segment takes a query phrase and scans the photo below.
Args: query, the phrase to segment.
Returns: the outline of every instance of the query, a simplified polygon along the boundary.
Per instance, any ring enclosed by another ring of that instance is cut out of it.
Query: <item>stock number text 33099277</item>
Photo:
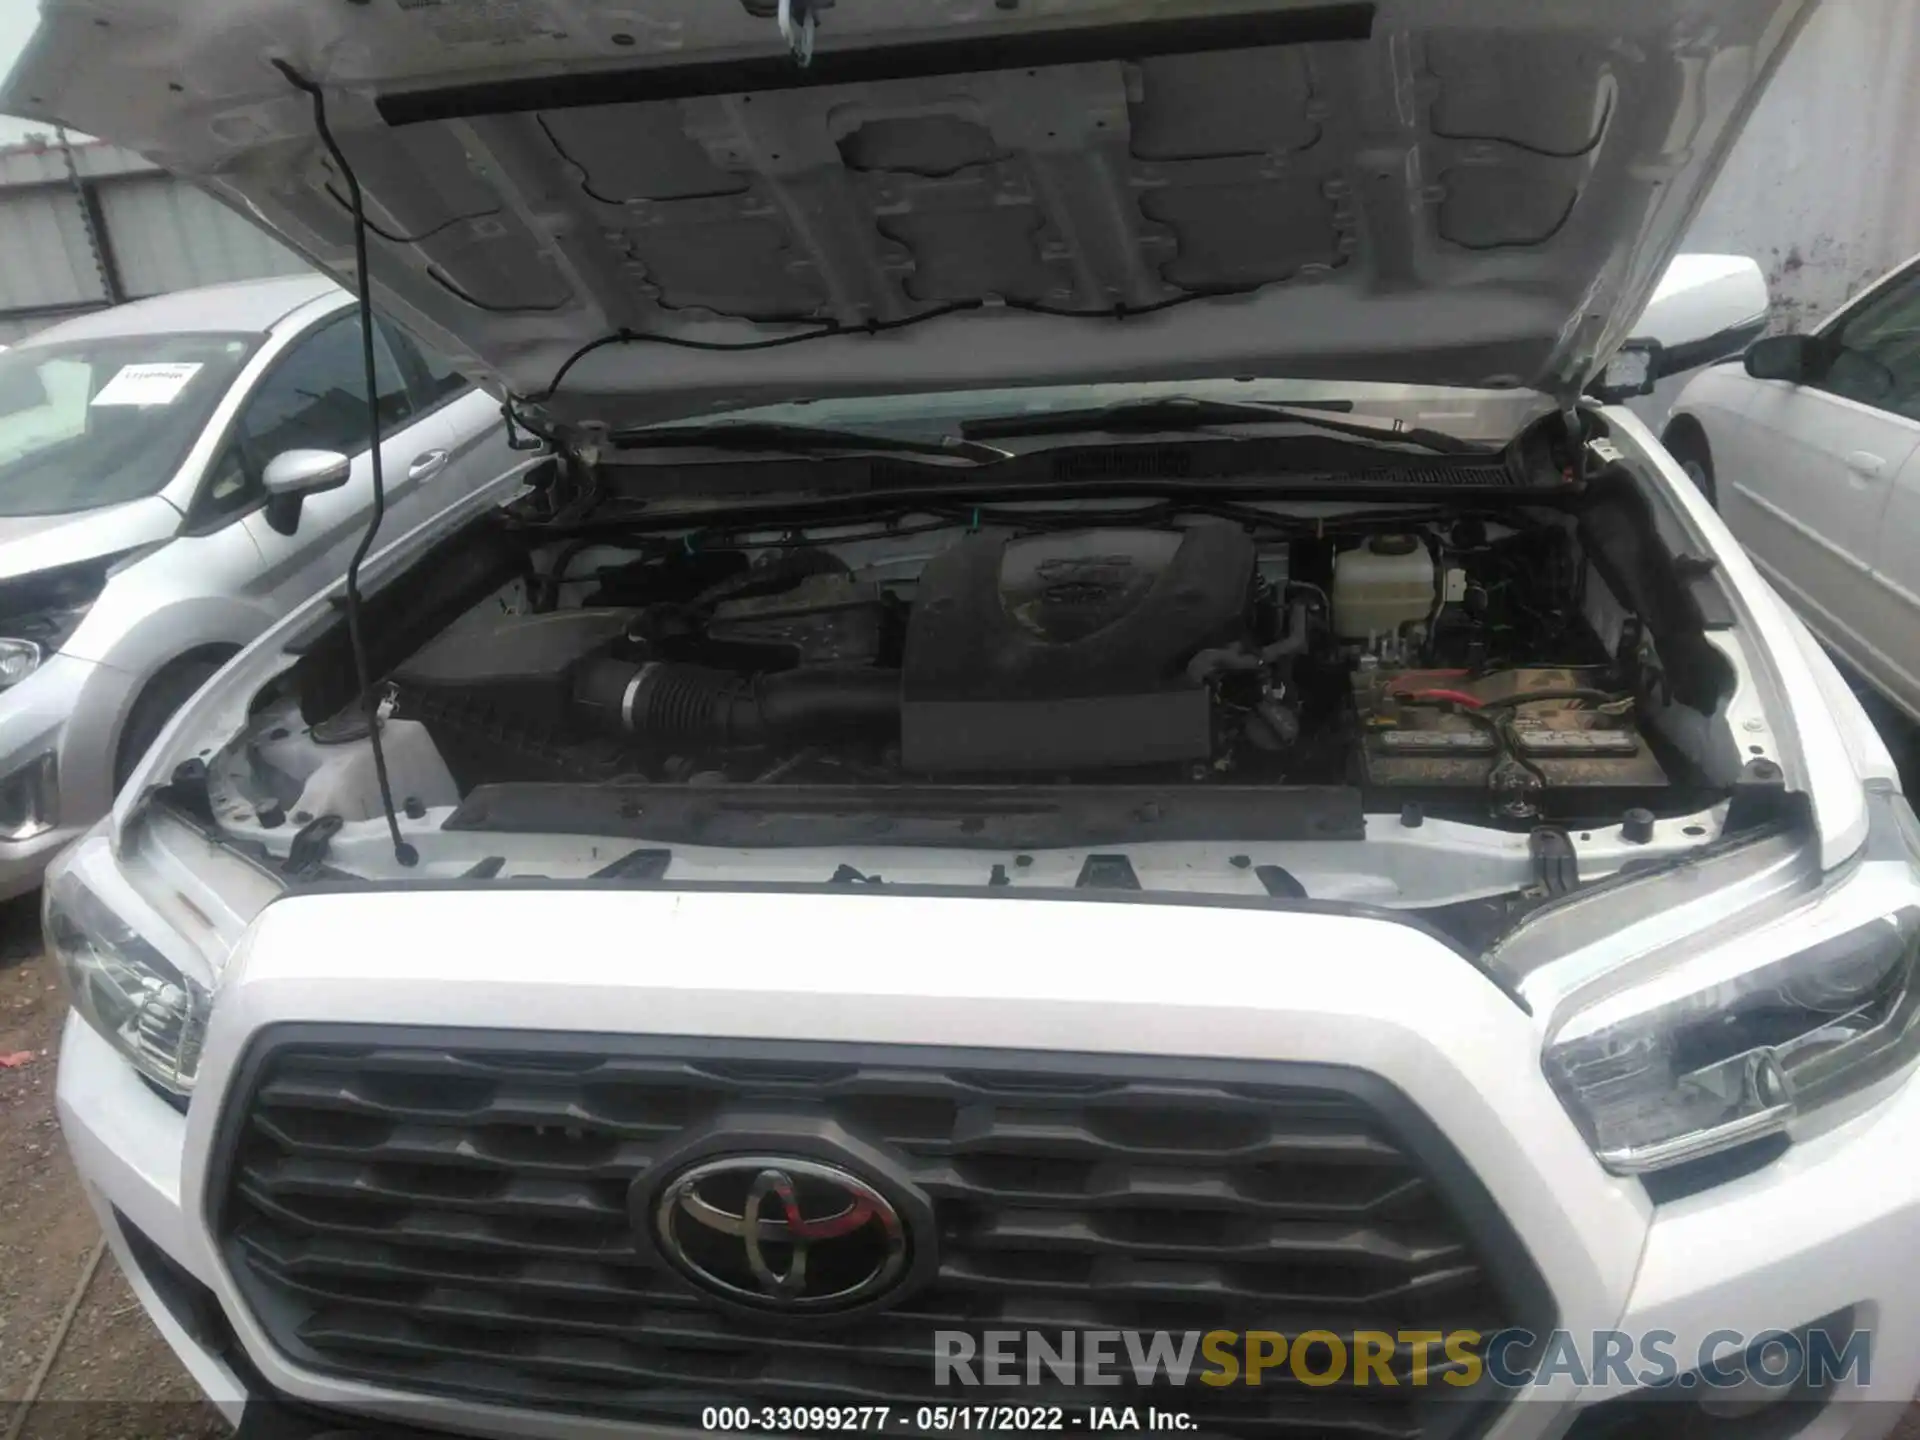
[[[763,1431],[794,1433],[850,1432],[939,1433],[1087,1432],[1138,1430],[1179,1432],[1193,1428],[1190,1417],[1181,1412],[1130,1406],[980,1405],[899,1407],[867,1405],[813,1406],[712,1406],[702,1411],[702,1428],[709,1431],[736,1432]]]

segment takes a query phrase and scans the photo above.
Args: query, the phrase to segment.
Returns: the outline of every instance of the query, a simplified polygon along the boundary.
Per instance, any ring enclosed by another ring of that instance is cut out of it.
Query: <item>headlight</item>
[[[44,906],[45,934],[75,1009],[144,1075],[178,1096],[189,1094],[196,1076],[212,1002],[210,994],[147,943],[69,872],[60,869],[47,884]]]
[[[0,638],[0,689],[8,688],[36,670],[42,662],[44,653],[40,645],[34,641],[14,638]]]
[[[48,657],[58,652],[72,636],[91,607],[83,606],[28,615],[14,615],[2,622],[8,634],[0,637],[0,691],[13,686],[37,670]]]
[[[113,554],[0,581],[0,691],[23,680],[68,642],[116,572],[155,551],[163,541]]]
[[[1897,864],[1873,863],[1793,915],[1732,940],[1710,941],[1659,974],[1581,1006],[1554,1026],[1542,1057],[1547,1078],[1605,1166],[1621,1174],[1657,1170],[1786,1130],[1795,1119],[1895,1074],[1920,1059],[1920,880],[1916,880],[1911,813],[1895,798],[1901,812]]]

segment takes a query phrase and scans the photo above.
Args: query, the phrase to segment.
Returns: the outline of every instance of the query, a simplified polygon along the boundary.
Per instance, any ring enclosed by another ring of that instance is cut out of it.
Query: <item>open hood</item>
[[[286,72],[320,85],[330,123],[365,193],[378,304],[556,424],[625,426],[800,398],[1009,385],[1253,376],[1534,388],[1570,400],[1629,333],[1701,197],[1812,0],[1404,0],[1332,5],[1060,0],[786,0],[689,0],[44,0],[43,18],[0,107],[109,138],[205,185],[344,280],[353,266],[347,186],[316,136],[314,106]],[[624,331],[636,339],[598,347],[553,379],[580,346]]]

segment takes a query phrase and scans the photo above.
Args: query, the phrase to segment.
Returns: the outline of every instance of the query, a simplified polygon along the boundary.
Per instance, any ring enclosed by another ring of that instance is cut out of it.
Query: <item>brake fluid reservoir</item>
[[[1436,581],[1433,560],[1419,537],[1408,534],[1374,535],[1362,546],[1336,553],[1330,598],[1336,635],[1343,640],[1364,641],[1378,635],[1394,635],[1406,623],[1427,620],[1435,607]]]

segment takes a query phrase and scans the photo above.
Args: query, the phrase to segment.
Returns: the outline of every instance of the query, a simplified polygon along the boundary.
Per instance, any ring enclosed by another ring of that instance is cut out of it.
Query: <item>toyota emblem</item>
[[[652,1224],[661,1253],[687,1280],[734,1303],[774,1313],[823,1313],[860,1307],[901,1282],[907,1269],[907,1235],[900,1213],[879,1189],[842,1167],[794,1156],[728,1156],[694,1165],[664,1184],[654,1207]]]

